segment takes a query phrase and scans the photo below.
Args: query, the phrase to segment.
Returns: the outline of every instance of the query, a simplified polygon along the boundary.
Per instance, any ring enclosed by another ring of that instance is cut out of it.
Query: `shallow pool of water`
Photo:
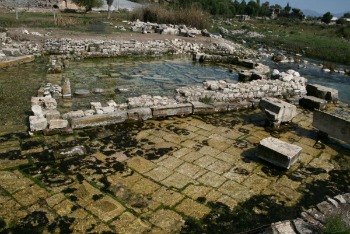
[[[118,103],[125,102],[128,97],[133,97],[145,94],[155,96],[170,96],[174,93],[175,89],[182,86],[201,85],[206,80],[227,80],[232,82],[237,81],[237,74],[230,73],[229,68],[215,65],[195,63],[188,57],[170,57],[159,59],[142,58],[136,59],[119,58],[109,59],[87,59],[81,62],[75,62],[71,63],[69,68],[64,72],[64,79],[70,79],[73,93],[79,89],[87,89],[91,91],[97,88],[105,89],[103,94],[93,94],[87,97],[79,97],[75,96],[73,99],[73,108],[79,108],[89,106],[90,101],[99,101],[104,102],[113,99]]]

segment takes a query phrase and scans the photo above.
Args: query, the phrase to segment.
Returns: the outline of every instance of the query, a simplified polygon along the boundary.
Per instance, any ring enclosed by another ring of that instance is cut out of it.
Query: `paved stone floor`
[[[201,116],[178,117],[75,131],[74,135],[58,136],[38,136],[30,138],[23,134],[7,134],[0,137],[0,230],[17,232],[25,230],[35,230],[48,233],[180,233],[234,233],[258,227],[273,222],[297,217],[301,211],[324,200],[328,196],[349,192],[350,176],[350,146],[331,139],[318,142],[316,130],[311,127],[312,113],[304,110],[297,110],[301,113],[289,124],[282,126],[281,131],[270,131],[264,128],[264,115],[258,110]],[[298,145],[303,148],[299,161],[286,171],[256,158],[256,147],[259,141],[271,135],[284,141]],[[58,159],[53,156],[60,150],[79,145],[84,147],[86,151],[85,156],[76,156]]]

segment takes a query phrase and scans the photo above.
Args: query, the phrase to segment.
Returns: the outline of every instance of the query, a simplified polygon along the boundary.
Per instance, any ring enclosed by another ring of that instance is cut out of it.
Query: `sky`
[[[306,9],[315,11],[321,13],[325,13],[329,11],[333,14],[346,12],[350,12],[350,0],[261,0],[261,3],[268,1],[271,5],[278,4],[282,6],[283,8],[289,2],[290,6],[294,8],[299,8],[303,10]]]

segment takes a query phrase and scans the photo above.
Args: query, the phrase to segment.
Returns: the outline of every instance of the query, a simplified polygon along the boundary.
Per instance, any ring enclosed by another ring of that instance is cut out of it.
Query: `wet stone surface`
[[[136,123],[122,124],[78,130],[71,135],[35,136],[30,138],[25,134],[7,134],[0,136],[0,232],[24,233],[34,229],[38,233],[147,233],[153,232],[164,233],[236,233],[267,225],[273,222],[300,217],[301,212],[330,197],[347,192],[350,181],[350,146],[331,139],[319,139],[316,130],[311,127],[312,113],[308,111],[302,111],[289,123],[283,125],[277,130],[271,130],[265,126],[265,115],[259,110],[252,110],[199,116],[163,118]],[[274,166],[258,158],[256,154],[259,141],[270,135],[303,148],[299,161],[291,167],[288,171]],[[84,150],[78,154],[67,154],[59,158],[55,157],[55,152],[66,152],[77,147]]]

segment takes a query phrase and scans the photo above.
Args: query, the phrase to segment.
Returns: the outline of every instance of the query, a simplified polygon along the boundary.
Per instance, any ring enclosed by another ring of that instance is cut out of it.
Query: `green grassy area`
[[[283,50],[290,51],[302,54],[308,57],[314,58],[330,62],[334,62],[346,64],[350,64],[350,25],[334,25],[330,26],[324,25],[302,23],[298,21],[274,20],[252,20],[247,22],[234,22],[234,26],[224,27],[231,30],[240,29],[245,29],[263,34],[265,38],[248,38],[243,35],[235,39],[244,39],[253,43],[262,43],[270,47],[278,48]]]

